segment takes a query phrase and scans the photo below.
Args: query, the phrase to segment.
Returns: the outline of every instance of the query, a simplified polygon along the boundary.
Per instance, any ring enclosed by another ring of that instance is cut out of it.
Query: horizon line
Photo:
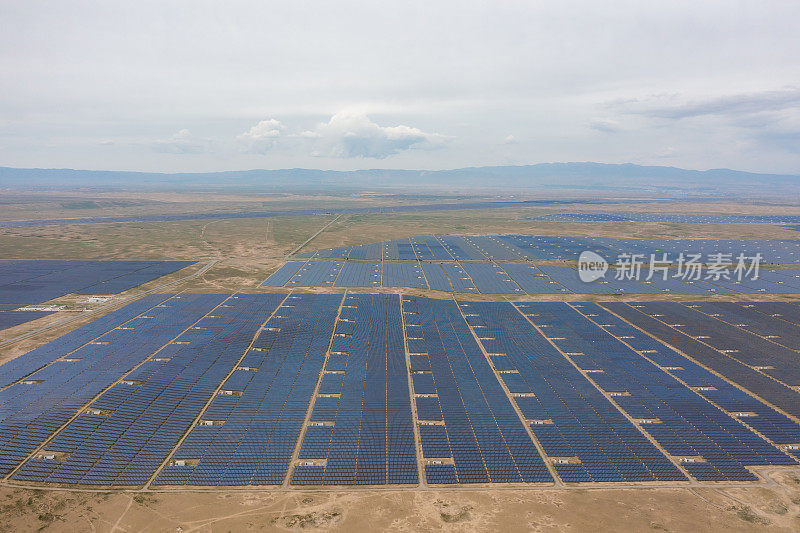
[[[671,169],[702,173],[719,171],[776,176],[800,177],[800,170],[795,173],[780,173],[760,171],[739,170],[726,167],[721,167],[702,169],[687,168],[668,165],[652,165],[627,162],[623,163],[608,163],[592,161],[556,161],[510,165],[486,165],[436,169],[412,168],[380,168],[382,167],[343,170],[327,168],[294,167],[290,168],[258,168],[200,171],[158,171],[115,169],[95,169],[60,167],[20,167],[0,165],[0,169],[10,170],[39,171],[103,172],[107,172],[172,175],[179,174],[217,174],[243,172],[254,172],[309,171],[339,173],[373,172],[378,171],[423,172],[448,172],[483,169],[500,168],[520,168],[553,165],[591,165],[621,167],[626,166],[645,168]]]

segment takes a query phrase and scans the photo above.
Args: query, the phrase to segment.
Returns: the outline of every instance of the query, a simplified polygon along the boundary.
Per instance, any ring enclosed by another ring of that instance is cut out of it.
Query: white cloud
[[[152,149],[156,152],[160,153],[177,154],[197,154],[209,152],[212,146],[212,141],[193,136],[188,129],[181,129],[168,139],[155,141],[152,145]]]
[[[675,157],[676,153],[676,149],[672,146],[668,146],[663,150],[655,156],[660,159],[667,159]]]
[[[509,134],[509,135],[505,137],[502,143],[502,144],[507,145],[519,144],[517,143],[519,142],[517,139],[513,134]]]
[[[588,126],[592,129],[604,133],[617,133],[620,129],[619,125],[616,121],[605,119],[594,119],[589,122]]]
[[[729,0],[646,2],[491,2],[459,1],[393,3],[391,18],[381,2],[319,2],[312,10],[303,2],[273,3],[244,0],[224,4],[178,0],[160,3],[156,14],[147,2],[16,2],[14,9],[0,9],[5,23],[0,36],[0,164],[16,166],[209,171],[235,168],[324,166],[341,170],[366,167],[449,168],[507,163],[510,151],[523,163],[549,161],[653,162],[666,145],[676,147],[675,165],[699,168],[730,167],[792,173],[800,170],[800,149],[792,149],[800,125],[788,119],[800,110],[800,40],[797,35],[800,2],[736,2],[733,10]],[[329,122],[332,112],[355,107],[378,124],[376,133],[353,128],[337,133]],[[173,138],[163,124],[178,124],[211,141]],[[454,138],[441,150],[419,149],[442,143],[427,132],[446,133]],[[263,133],[250,127],[271,116],[281,120],[285,130],[267,122]],[[524,151],[502,142],[511,133],[522,142]],[[618,121],[618,133],[600,133],[610,125],[593,119]],[[340,155],[323,162],[311,153]],[[379,130],[404,124],[410,132]]]
[[[339,112],[332,116],[329,122],[320,124],[313,130],[301,132],[300,136],[314,141],[316,155],[343,158],[370,158],[383,159],[407,150],[416,149],[432,149],[442,146],[448,138],[443,135],[425,132],[415,127],[403,125],[391,126],[381,126],[374,122],[366,115],[358,111],[347,110]]]
[[[714,96],[696,100],[671,102],[642,109],[634,109],[632,112],[652,117],[677,120],[688,118],[707,116],[740,116],[768,112],[777,112],[800,107],[800,88],[793,87],[782,89],[748,93],[729,94],[720,96]]]
[[[274,147],[277,141],[281,136],[284,126],[280,121],[271,118],[262,120],[245,132],[236,137],[237,141],[244,147],[245,151],[255,153],[265,153]]]

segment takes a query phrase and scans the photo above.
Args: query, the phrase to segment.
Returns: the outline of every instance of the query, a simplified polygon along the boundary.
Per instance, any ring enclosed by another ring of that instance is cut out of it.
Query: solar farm
[[[194,264],[194,261],[50,261],[0,260],[0,330],[19,325],[49,315],[54,311],[35,309],[38,304],[69,294],[88,295],[106,295],[117,294]]]
[[[81,224],[96,224],[162,222],[193,220],[216,220],[264,218],[327,214],[401,213],[408,212],[442,211],[472,209],[495,209],[522,206],[520,207],[569,204],[575,200],[559,199],[549,200],[501,201],[490,201],[451,203],[441,203],[360,208],[314,209],[303,209],[263,211],[252,211],[221,213],[206,213],[163,215],[136,215],[124,216],[45,219],[0,221],[0,228],[11,228],[57,226]],[[589,200],[581,199],[580,203],[594,203]]]
[[[765,490],[800,469],[800,239],[582,237],[509,233],[452,235],[431,234],[337,246],[315,246],[303,235],[266,269],[222,285],[217,278],[189,277],[161,291],[159,279],[204,260],[9,260],[0,262],[0,315],[35,321],[51,303],[122,294],[118,304],[60,329],[30,325],[25,341],[8,357],[0,365],[0,488],[175,498],[205,494],[331,495],[352,494],[449,494],[450,503],[488,494],[526,499],[535,494],[647,494],[651,491],[679,491],[692,502],[696,491]],[[684,279],[645,263],[637,279],[614,275],[618,257],[696,254],[706,261],[722,250],[731,257],[761,255],[758,276]],[[601,280],[581,280],[577,257],[586,250],[609,259],[609,271]],[[430,503],[444,516],[450,513],[434,498]],[[7,323],[24,333],[25,321]],[[330,216],[320,230],[330,232]]]
[[[651,222],[688,223],[747,224],[751,223],[760,224],[800,224],[800,216],[786,215],[714,215],[692,214],[651,213],[613,212],[611,213],[563,213],[543,215],[528,218],[528,220],[553,221],[628,222]]]
[[[200,486],[423,485],[755,482],[759,479],[753,467],[795,465],[800,457],[800,373],[796,358],[800,342],[800,303],[554,303],[445,300],[386,294],[286,294],[152,294],[0,366],[0,472],[13,482],[66,485],[152,487]]]
[[[327,249],[300,253],[297,257],[318,259],[337,258],[355,260],[484,261],[491,260],[504,261],[565,259],[574,260],[580,252],[586,250],[617,255],[622,253],[643,255],[671,253],[711,253],[723,250],[732,254],[744,253],[750,255],[761,252],[765,263],[800,263],[800,239],[634,239],[598,237],[577,237],[510,235],[422,236],[368,244]]]
[[[300,288],[305,287],[400,287],[456,293],[524,295],[571,294],[729,295],[742,294],[800,294],[800,269],[785,266],[800,263],[800,240],[691,240],[580,238],[498,235],[494,236],[426,236],[348,247],[320,250],[298,255],[307,257],[306,261],[288,261],[261,285],[268,287]],[[588,283],[580,280],[575,266],[547,262],[575,260],[584,249],[612,259],[626,254],[630,257],[674,257],[682,253],[710,256],[721,250],[730,250],[731,257],[741,254],[749,257],[760,254],[765,264],[782,264],[785,268],[771,268],[762,270],[757,279],[736,279],[731,277],[678,279],[671,273],[658,272],[645,262],[637,279],[611,275]]]

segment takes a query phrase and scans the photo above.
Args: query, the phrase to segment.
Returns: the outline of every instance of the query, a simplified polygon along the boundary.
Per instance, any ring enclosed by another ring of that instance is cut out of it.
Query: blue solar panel
[[[769,342],[794,351],[800,350],[800,329],[798,325],[789,323],[777,317],[772,317],[758,311],[748,304],[743,304],[736,302],[718,302],[714,303],[694,302],[686,305],[716,319],[768,340]],[[772,352],[770,345],[759,342],[759,346],[772,361],[768,361],[768,364],[781,362],[774,360],[780,355],[784,356],[783,361],[791,366],[796,360],[780,347],[778,353]],[[745,333],[738,332],[738,336],[753,340],[756,340]],[[714,345],[716,341],[712,338],[708,343]],[[748,347],[752,350],[757,347]]]
[[[401,263],[397,264],[385,263],[383,266],[383,287],[406,287],[427,289],[428,287],[424,271],[419,264],[415,264]]]
[[[442,236],[438,238],[442,245],[450,254],[455,260],[486,260],[488,257],[462,237],[446,236]]]
[[[335,286],[340,287],[381,287],[381,271],[380,264],[372,263],[362,263],[348,262],[343,265],[339,274],[336,278]]]
[[[800,216],[784,215],[713,215],[691,214],[648,213],[615,212],[609,213],[605,213],[551,214],[528,218],[525,220],[554,221],[580,221],[603,222],[607,221],[622,222],[650,222],[683,223],[755,223],[783,224],[800,222]]]
[[[0,310],[0,330],[9,328],[29,322],[54,313],[50,311],[32,311]]]
[[[767,362],[767,367],[780,364],[784,368],[793,368],[780,346],[720,321],[713,323],[713,318],[676,303],[648,303],[636,304],[636,308],[623,304],[610,303],[603,306],[667,343],[690,355],[695,360],[711,368],[790,414],[800,417],[800,393],[779,380],[795,382],[795,373],[787,372],[785,376],[765,368],[759,371],[752,363],[761,368],[758,362]],[[706,338],[696,339],[697,335]]]
[[[414,252],[416,256],[419,260],[432,260],[436,258],[433,252],[426,242],[424,237],[411,237],[409,240],[413,248]]]
[[[582,251],[591,250],[610,260],[615,259],[622,253],[639,254],[648,259],[652,254],[659,258],[664,252],[675,258],[680,253],[699,253],[706,257],[716,252],[731,253],[735,257],[740,253],[750,256],[761,252],[764,263],[800,263],[800,240],[753,239],[625,239],[598,237],[563,237],[508,235],[493,236],[441,237],[412,237],[410,245],[418,259],[428,260],[432,258],[436,260],[496,260],[511,261],[545,259],[576,260]],[[388,250],[385,259],[400,259],[398,240],[385,243],[374,243],[362,246]],[[317,257],[348,257],[345,253],[337,252],[335,248],[317,252]],[[415,259],[409,251],[403,258]],[[375,255],[372,259],[380,259],[382,255]]]
[[[713,467],[724,479],[737,480],[751,476],[744,465],[777,464],[788,464],[787,457],[756,434],[710,403],[702,396],[684,386],[670,375],[617,338],[622,337],[627,341],[640,337],[644,340],[645,335],[595,304],[574,304],[588,318],[577,318],[566,304],[538,304],[526,308],[537,313],[536,321],[546,321],[550,326],[548,333],[563,339],[555,341],[563,352],[582,354],[572,358],[581,368],[594,371],[590,376],[601,389],[615,395],[615,400],[632,418],[658,421],[642,425],[669,453],[676,456],[699,457]]]
[[[262,283],[262,286],[282,287],[294,276],[305,263],[303,262],[288,262],[282,266],[266,280]]]
[[[414,373],[412,376],[413,384],[415,392],[419,394],[436,394],[436,387],[434,383],[433,374],[429,373]]]
[[[6,473],[22,462],[13,478],[20,481],[129,486],[142,485],[155,476],[156,485],[349,485],[416,484],[419,476],[414,434],[416,426],[427,483],[552,482],[546,460],[564,482],[685,480],[681,470],[699,481],[753,481],[752,465],[795,465],[800,424],[613,314],[618,313],[751,390],[771,382],[773,389],[758,389],[780,408],[797,409],[796,392],[779,381],[793,382],[792,357],[800,343],[797,303],[665,303],[603,304],[457,302],[386,294],[300,294],[196,295],[150,295],[0,366],[0,465]],[[427,240],[397,241],[388,254],[435,253]],[[494,239],[462,243],[488,255],[500,254]],[[49,438],[44,448],[57,458],[26,458]],[[775,280],[795,278],[788,272],[769,272]]]
[[[424,274],[427,284],[431,290],[450,292],[454,290],[448,278],[439,264],[422,263],[420,266]]]
[[[281,484],[286,476],[291,457],[299,437],[313,391],[321,371],[328,342],[333,332],[334,317],[342,299],[340,295],[304,295],[288,297],[266,324],[266,328],[280,327],[276,337],[261,365],[241,392],[241,396],[205,449],[178,449],[175,459],[195,459],[196,465],[183,467],[187,473],[185,483],[191,485],[268,485]],[[159,476],[155,483],[171,483],[170,479]],[[190,434],[204,429],[199,425]]]
[[[477,293],[479,292],[474,283],[462,266],[456,263],[442,263],[441,267],[449,279],[453,291],[463,293]]]
[[[444,453],[445,447],[440,426],[446,431],[458,483],[487,482],[544,482],[552,480],[530,437],[525,430],[454,302],[429,299],[403,297],[405,316],[418,316],[432,373],[412,373],[414,392],[418,394],[436,394],[445,426],[419,425],[424,453]],[[433,400],[417,397],[418,416],[432,416]],[[426,466],[429,483],[455,482],[445,481]]]
[[[570,292],[569,289],[555,281],[546,275],[536,265],[522,264],[503,264],[502,267],[515,282],[528,294],[556,294]]]
[[[379,260],[382,258],[383,248],[382,243],[373,243],[371,244],[361,245],[353,247],[347,256],[341,256],[354,260]]]
[[[469,236],[462,239],[477,249],[484,255],[491,260],[525,260],[524,255],[517,249],[506,244],[495,236]]]
[[[412,244],[409,239],[400,239],[383,243],[383,259],[388,260],[412,260],[417,259],[414,246]]]
[[[471,278],[476,288],[482,293],[509,294],[524,294],[524,292],[515,281],[511,279],[506,271],[501,267],[495,264],[463,263],[461,266]]]
[[[40,303],[54,299],[69,293],[84,294],[116,294],[175,271],[195,263],[194,261],[96,261],[0,260],[0,304],[16,304],[20,306]]]
[[[446,428],[444,425],[424,424],[419,425],[420,440],[422,448],[423,458],[448,458],[452,457],[452,451],[450,447]]]
[[[405,287],[468,293],[504,294],[557,294],[561,293],[594,294],[774,294],[800,294],[800,269],[762,268],[756,280],[751,274],[744,279],[713,279],[707,275],[697,279],[680,275],[673,269],[665,279],[663,272],[647,268],[651,257],[658,260],[665,255],[675,263],[680,254],[699,254],[706,263],[712,262],[713,253],[728,253],[735,259],[740,252],[748,256],[760,253],[763,263],[800,263],[800,240],[648,239],[625,239],[500,235],[496,236],[469,236],[417,237],[364,245],[358,247],[320,250],[313,255],[318,258],[383,259],[384,263],[305,263],[297,272],[297,263],[288,263],[266,281],[264,286],[328,286],[355,287]],[[612,266],[602,278],[588,283],[581,281],[575,268],[550,264],[520,264],[543,259],[575,261],[583,251],[592,251],[607,259]],[[640,257],[639,273],[634,279],[623,275],[615,264],[623,254]],[[439,265],[421,261],[446,261]],[[403,263],[392,263],[386,261],[412,261]],[[515,262],[499,264],[490,261]]]
[[[221,302],[225,297],[217,295],[195,295],[169,299],[166,303],[152,307],[164,299],[152,296],[132,308],[138,314],[124,322],[126,329],[107,329],[124,315],[124,308],[113,321],[101,320],[84,327],[89,332],[71,337],[80,340],[71,345],[56,341],[50,356],[70,355],[68,361],[54,362],[27,376],[26,380],[32,383],[25,391],[7,389],[0,394],[4,415],[0,425],[0,470],[7,472],[59,427],[68,421],[75,411],[119,379],[154,352]],[[50,351],[47,345],[20,358],[23,362]],[[92,455],[96,460],[98,440],[86,435],[81,435],[93,449]],[[67,461],[75,461],[81,459],[81,453],[73,452]],[[115,428],[112,433],[116,439],[121,428]],[[64,353],[64,346],[74,347],[71,352]],[[97,323],[108,332],[97,331]],[[138,384],[127,385],[132,389],[139,389]],[[24,464],[19,472],[24,475],[26,468]],[[84,344],[74,346],[85,338]]]
[[[336,331],[348,330],[352,341],[347,354],[335,354],[346,363],[336,362],[335,373],[323,374],[311,419],[332,422],[332,426],[310,427],[306,430],[301,449],[301,457],[324,459],[326,464],[318,481],[325,484],[395,484],[416,483],[418,479],[411,412],[402,335],[399,297],[388,295],[351,295],[344,299],[342,311],[348,310],[348,322],[337,324]],[[306,465],[295,466],[291,484],[307,484]],[[330,436],[326,444],[320,444],[320,432]],[[326,370],[331,372],[330,363],[331,353]]]
[[[527,411],[545,411],[547,416],[531,421],[531,428],[548,456],[564,461],[577,461],[580,466],[569,466],[594,481],[629,481],[685,479],[678,469],[654,446],[510,303],[462,303],[462,309],[479,316],[482,321],[481,335],[501,341],[503,351],[519,373],[502,374],[504,381],[513,383],[512,392],[533,394],[524,396]],[[535,317],[535,321],[549,333],[554,319],[551,315]],[[528,304],[524,307],[533,314],[542,314],[538,308],[549,304]],[[535,399],[540,406],[532,405]],[[562,338],[554,332],[553,337]],[[563,477],[563,481],[573,481]]]
[[[416,400],[417,418],[420,420],[442,420],[442,413],[438,399],[435,397],[417,397]]]
[[[285,284],[286,287],[330,286],[333,286],[344,263],[338,262],[329,263],[327,262],[307,262]]]
[[[770,317],[778,319],[782,323],[800,325],[800,302],[749,302],[747,305],[760,312]]]
[[[454,465],[450,464],[444,464],[440,465],[432,464],[425,464],[425,475],[429,483],[434,484],[455,484],[459,482]]]
[[[342,387],[342,383],[344,375],[343,373],[327,373],[322,376],[319,388],[319,394],[340,394]]]

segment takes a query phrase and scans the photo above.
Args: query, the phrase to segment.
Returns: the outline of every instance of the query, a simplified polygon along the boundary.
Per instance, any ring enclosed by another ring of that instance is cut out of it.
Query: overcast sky
[[[0,166],[171,171],[202,171],[259,168],[438,168],[561,161],[629,162],[703,169],[723,167],[800,174],[800,1],[529,1],[514,2],[430,1],[267,1],[49,2],[0,0]]]

